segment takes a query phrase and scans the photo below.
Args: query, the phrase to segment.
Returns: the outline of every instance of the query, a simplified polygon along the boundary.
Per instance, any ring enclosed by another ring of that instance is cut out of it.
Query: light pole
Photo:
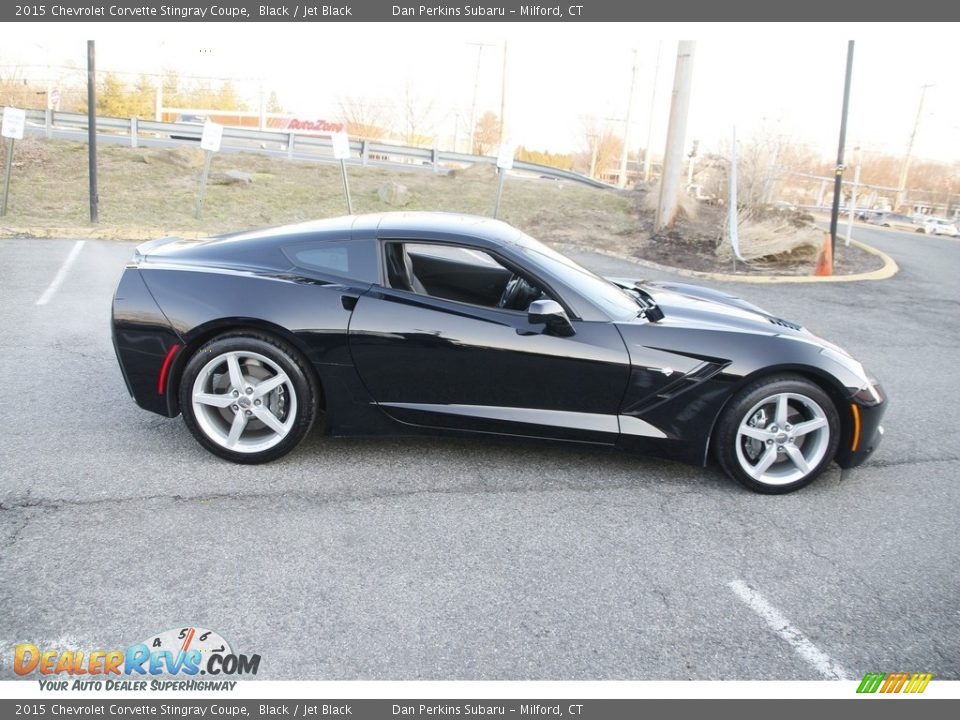
[[[55,109],[53,99],[53,83],[50,50],[47,45],[39,43],[33,43],[34,47],[42,50],[45,56],[45,76],[44,80],[46,89],[46,110]]]
[[[590,164],[589,177],[595,178],[598,155],[598,148],[600,136],[599,133],[593,132],[588,134],[588,138],[591,142],[591,160]]]
[[[476,109],[479,80],[482,56],[483,49],[491,45],[487,43],[466,43],[469,45],[477,47],[478,51],[471,107],[470,120],[470,124],[468,130],[469,145],[468,150],[468,154],[473,154],[476,117]]]
[[[633,103],[634,90],[637,70],[637,51],[633,49],[633,64],[631,70],[631,76],[627,107],[624,121],[623,146],[620,160],[620,164],[618,180],[618,187],[623,190],[626,186],[626,182],[628,155],[628,146],[631,111]]]
[[[98,221],[98,206],[97,145],[96,103],[95,41],[87,40],[87,106],[88,146],[88,174],[90,222],[96,224]]]
[[[160,59],[159,70],[156,77],[154,112],[155,121],[159,122],[163,122],[163,109],[164,97],[163,92],[164,84],[167,49],[165,40],[160,40],[157,54]]]
[[[862,157],[861,148],[858,146],[854,148],[855,167],[854,178],[849,207],[849,214],[845,245],[849,247],[852,236],[852,232],[856,211],[858,189],[860,178]]]
[[[658,44],[652,91],[648,119],[647,137],[644,152],[644,183],[649,182],[651,171],[651,158],[650,149],[652,137],[654,109],[657,91],[657,84],[659,72],[662,43],[662,39]]]
[[[834,190],[830,227],[830,241],[829,274],[833,275],[833,259],[835,255],[835,250],[839,211],[840,196],[842,192],[842,178],[844,167],[844,154],[851,83],[855,42],[849,39],[847,50],[844,89],[838,147],[837,160],[835,171]]]

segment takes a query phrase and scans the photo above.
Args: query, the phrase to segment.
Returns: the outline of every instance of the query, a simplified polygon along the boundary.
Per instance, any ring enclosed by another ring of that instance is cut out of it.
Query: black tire
[[[201,445],[219,457],[238,463],[257,464],[272,461],[288,453],[300,443],[310,430],[317,414],[320,393],[314,376],[301,354],[281,340],[263,333],[250,331],[225,334],[208,341],[193,354],[181,376],[179,386],[179,403],[186,426]],[[235,389],[232,361],[240,373],[242,389]],[[260,396],[257,385],[267,381]],[[240,430],[233,438],[234,422]]]
[[[713,439],[713,451],[720,465],[728,475],[753,491],[768,494],[784,494],[800,489],[815,480],[833,460],[839,442],[840,422],[837,410],[832,400],[821,387],[802,377],[790,374],[779,374],[755,380],[740,390],[729,402],[720,419]],[[785,426],[777,425],[778,416],[787,418]]]

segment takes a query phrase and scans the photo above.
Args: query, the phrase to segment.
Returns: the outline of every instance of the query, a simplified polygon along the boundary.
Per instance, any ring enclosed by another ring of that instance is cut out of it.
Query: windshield
[[[597,305],[614,320],[621,321],[635,318],[642,306],[637,299],[615,285],[581,266],[569,258],[553,250],[527,235],[522,235],[519,239],[519,249],[534,261],[567,284],[575,288],[585,297]]]

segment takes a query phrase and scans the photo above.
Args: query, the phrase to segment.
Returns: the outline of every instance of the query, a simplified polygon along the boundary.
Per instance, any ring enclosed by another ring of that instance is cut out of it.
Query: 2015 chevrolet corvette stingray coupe
[[[123,274],[113,302],[113,341],[127,387],[140,407],[171,418],[179,414],[201,445],[222,458],[241,463],[269,462],[293,450],[320,417],[326,433],[337,435],[457,432],[487,433],[608,445],[698,464],[715,459],[730,476],[759,493],[785,493],[809,484],[834,460],[844,469],[862,463],[879,443],[886,398],[876,381],[847,353],[796,324],[725,293],[692,285],[600,277],[503,222],[469,216],[434,213],[390,213],[346,217],[190,241],[167,237],[139,246]]]

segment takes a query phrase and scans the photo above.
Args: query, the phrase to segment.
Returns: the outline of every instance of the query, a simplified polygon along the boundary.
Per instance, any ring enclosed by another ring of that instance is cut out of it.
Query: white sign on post
[[[515,145],[511,142],[506,142],[500,145],[497,161],[497,167],[504,170],[509,170],[513,168],[515,148]]]
[[[218,152],[220,148],[223,134],[223,126],[208,120],[204,123],[200,146],[201,149],[214,152]]]
[[[25,110],[11,107],[5,107],[3,112],[2,129],[2,137],[13,139],[22,139],[24,135],[24,130],[26,119],[26,114]]]
[[[348,134],[341,132],[332,135],[332,142],[334,158],[340,160],[346,160],[350,159],[350,148]]]

